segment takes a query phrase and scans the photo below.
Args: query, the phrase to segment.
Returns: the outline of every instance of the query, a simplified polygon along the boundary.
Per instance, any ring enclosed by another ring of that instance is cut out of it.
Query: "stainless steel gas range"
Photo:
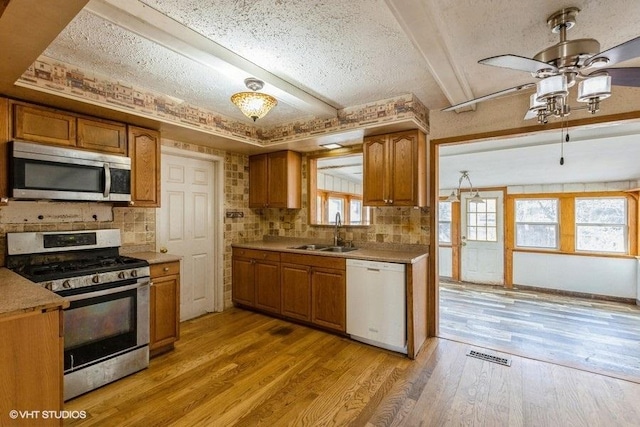
[[[7,234],[7,267],[30,280],[70,300],[70,307],[64,310],[64,401],[72,398],[147,367],[149,363],[149,301],[150,269],[146,261],[119,255],[119,248],[121,244],[119,229],[64,232],[32,232]]]

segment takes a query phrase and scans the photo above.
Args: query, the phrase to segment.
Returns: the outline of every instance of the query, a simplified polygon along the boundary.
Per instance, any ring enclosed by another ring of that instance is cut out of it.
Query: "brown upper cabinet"
[[[102,120],[79,118],[77,120],[77,146],[88,149],[113,154],[127,155],[127,142],[126,125]]]
[[[16,139],[40,143],[76,147],[93,151],[121,155],[127,155],[126,125],[121,123],[98,119],[81,117],[74,114],[48,108],[13,102],[13,120],[12,137]]]
[[[160,207],[160,133],[156,131],[132,126],[128,126],[128,153],[131,160],[131,205],[138,207]]]
[[[427,150],[426,135],[418,130],[365,137],[363,144],[363,205],[368,206],[401,206],[424,207],[428,205],[427,158]]]
[[[301,208],[301,154],[291,151],[282,151],[272,153],[249,156],[249,208],[282,208],[297,209]]]
[[[9,196],[9,182],[8,184],[9,176],[8,172],[9,166],[9,146],[8,142],[10,141],[9,122],[9,103],[8,99],[0,97],[0,172],[0,198],[0,205],[6,203]]]

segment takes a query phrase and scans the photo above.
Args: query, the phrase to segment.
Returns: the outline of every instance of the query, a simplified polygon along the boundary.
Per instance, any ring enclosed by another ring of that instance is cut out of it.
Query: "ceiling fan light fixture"
[[[548,77],[537,82],[536,89],[536,101],[542,102],[559,97],[566,97],[568,94],[568,89],[567,78],[564,74]]]
[[[240,92],[231,96],[231,102],[235,104],[245,116],[251,118],[254,122],[258,119],[264,117],[273,107],[277,105],[277,100],[273,96],[258,92],[264,85],[263,81],[253,78],[247,78],[244,82],[248,89],[254,90],[251,92]]]
[[[597,98],[601,100],[611,96],[611,77],[607,75],[602,75],[598,76],[590,77],[580,82],[578,88],[578,94],[577,101],[582,102],[588,102],[594,98]]]
[[[541,110],[546,109],[546,102],[544,101],[538,101],[537,97],[537,93],[535,93],[530,96],[530,105],[529,110],[532,111],[537,111]]]

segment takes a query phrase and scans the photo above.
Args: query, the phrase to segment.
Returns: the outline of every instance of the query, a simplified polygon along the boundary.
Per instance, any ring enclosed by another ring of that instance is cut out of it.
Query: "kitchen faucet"
[[[339,227],[342,225],[340,212],[336,212],[335,221],[334,242],[334,246],[340,246],[342,239],[339,238]]]

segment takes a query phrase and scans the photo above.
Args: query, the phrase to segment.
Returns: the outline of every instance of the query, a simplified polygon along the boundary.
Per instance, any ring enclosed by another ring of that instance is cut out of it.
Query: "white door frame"
[[[219,312],[224,310],[224,233],[224,158],[219,156],[161,145],[161,155],[166,154],[186,158],[191,158],[213,162],[214,172],[214,189],[213,200],[215,205],[212,207],[213,217],[213,232],[214,280],[213,279],[214,287],[213,291],[214,295],[214,311]],[[160,235],[160,221],[156,221],[156,235]],[[156,238],[156,251],[158,251],[158,241]]]

